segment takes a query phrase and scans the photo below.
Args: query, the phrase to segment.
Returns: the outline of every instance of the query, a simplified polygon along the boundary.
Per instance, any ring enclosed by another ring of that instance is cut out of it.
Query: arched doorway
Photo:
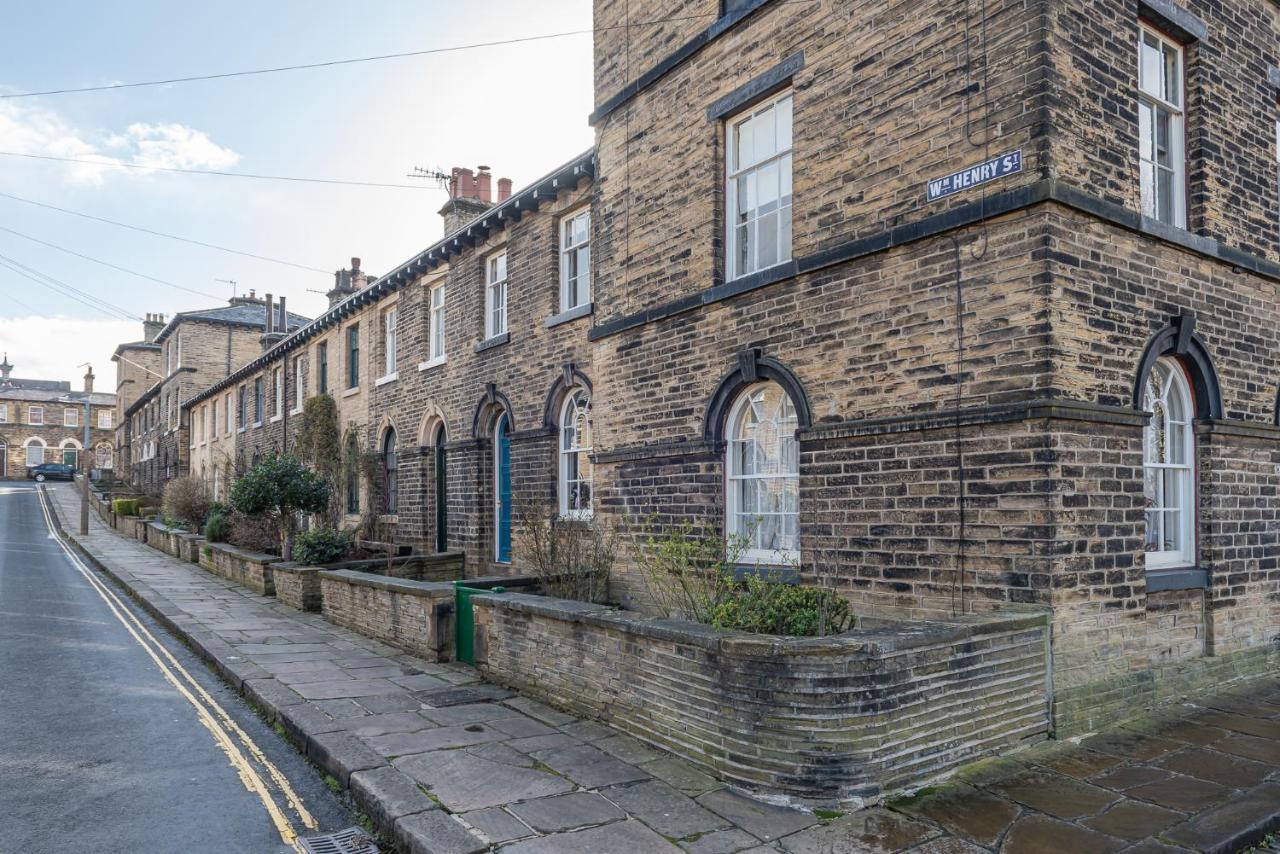
[[[445,446],[446,436],[444,425],[442,423],[436,431],[434,442],[435,494],[435,547],[437,552],[444,552],[448,550],[447,517],[447,455]]]
[[[512,527],[511,468],[510,451],[510,432],[508,416],[504,413],[497,418],[494,430],[494,471],[495,561],[501,563],[509,563],[511,559]]]

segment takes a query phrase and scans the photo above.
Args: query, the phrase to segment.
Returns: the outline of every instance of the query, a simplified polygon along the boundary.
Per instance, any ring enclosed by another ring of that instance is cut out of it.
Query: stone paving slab
[[[982,852],[1096,854],[1185,854],[1189,851],[1227,852],[1242,849],[1280,828],[1280,678],[1258,681],[1071,743],[1052,743],[962,768],[950,783],[856,813],[812,812],[766,803],[728,789],[703,770],[634,738],[480,681],[471,667],[427,662],[262,596],[113,532],[91,514],[89,536],[71,536],[97,566],[124,586],[148,611],[186,641],[318,765],[350,788],[364,811],[408,852],[536,854],[840,854],[908,851],[912,854],[978,854]],[[76,518],[78,496],[69,488],[46,489],[61,518]]]

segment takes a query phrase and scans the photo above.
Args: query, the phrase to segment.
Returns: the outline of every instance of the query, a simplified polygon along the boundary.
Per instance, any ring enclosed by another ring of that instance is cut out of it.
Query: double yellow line
[[[292,810],[306,830],[316,830],[317,824],[285,776],[265,755],[252,739],[130,610],[119,597],[88,568],[61,535],[52,517],[44,487],[38,489],[42,512],[51,534],[70,562],[104,601],[111,612],[150,657],[170,684],[192,705],[201,724],[209,731],[218,747],[223,751],[247,789],[258,796],[284,843],[299,852],[303,851],[295,827],[286,810]],[[264,771],[285,802],[285,810],[279,806],[259,768]]]

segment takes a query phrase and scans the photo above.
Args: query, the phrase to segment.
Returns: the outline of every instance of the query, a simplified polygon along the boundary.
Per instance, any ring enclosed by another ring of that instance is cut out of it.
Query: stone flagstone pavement
[[[343,783],[377,826],[411,852],[446,854],[499,851],[509,854],[765,854],[843,854],[909,851],[921,854],[1051,854],[1229,852],[1257,842],[1280,825],[1280,680],[1268,680],[1072,743],[1055,742],[964,768],[951,783],[880,807],[847,814],[809,812],[766,804],[732,791],[690,764],[595,722],[581,720],[484,682],[466,665],[429,663],[258,595],[117,534],[92,515],[89,536],[70,535],[96,564],[195,648],[319,766]],[[71,487],[47,488],[61,519],[77,519],[78,497]]]

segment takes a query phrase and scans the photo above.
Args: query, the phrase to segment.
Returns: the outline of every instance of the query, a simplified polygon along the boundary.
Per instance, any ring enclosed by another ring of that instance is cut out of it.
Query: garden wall
[[[248,588],[261,595],[270,596],[275,594],[272,564],[281,560],[276,556],[246,551],[225,543],[204,543],[200,548],[199,565],[208,571]]]
[[[862,621],[859,629],[834,638],[808,639],[720,632],[692,623],[652,618],[583,603],[517,594],[474,597],[477,666],[487,679],[522,691],[573,713],[599,719],[642,740],[697,763],[732,785],[809,802],[858,804],[919,785],[968,760],[1045,738],[1049,730],[1047,616],[1036,612],[994,613],[927,622]]]

